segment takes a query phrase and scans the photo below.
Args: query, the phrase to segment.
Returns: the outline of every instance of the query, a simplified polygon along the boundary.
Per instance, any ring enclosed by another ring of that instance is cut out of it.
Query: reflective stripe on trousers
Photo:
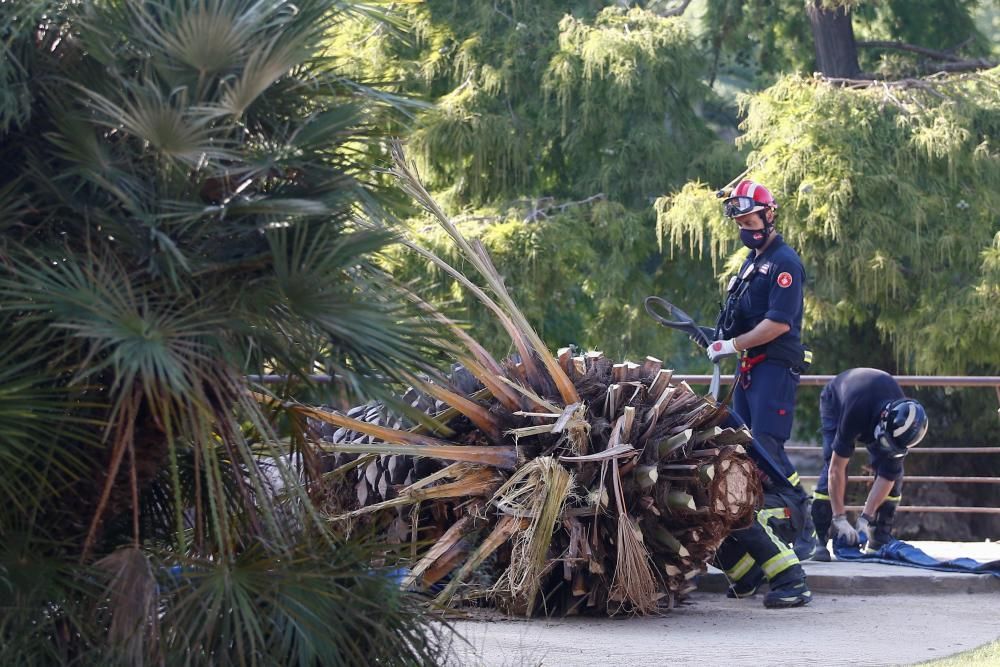
[[[775,508],[773,509],[762,509],[757,512],[757,521],[762,526],[768,537],[777,549],[778,553],[760,565],[769,581],[783,571],[800,563],[793,550],[791,549],[774,534],[768,523],[771,518],[782,519],[786,518],[785,508]]]
[[[726,573],[729,579],[734,582],[738,581],[748,574],[755,564],[754,559],[746,552],[733,567],[726,570]]]

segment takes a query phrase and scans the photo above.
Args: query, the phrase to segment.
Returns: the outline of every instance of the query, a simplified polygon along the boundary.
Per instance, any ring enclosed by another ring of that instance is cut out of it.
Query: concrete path
[[[455,623],[455,630],[468,641],[454,644],[452,664],[478,666],[543,666],[562,667],[605,665],[620,667],[632,665],[768,666],[775,665],[909,665],[962,652],[1000,638],[1000,578],[977,575],[932,572],[890,565],[806,562],[806,567],[815,596],[810,606],[788,610],[765,610],[759,596],[749,600],[729,600],[721,593],[698,590],[687,605],[661,617],[622,619],[589,618],[510,620],[499,616]],[[913,543],[938,558],[971,557],[981,561],[1000,559],[1000,545],[984,543]],[[714,588],[720,574],[703,577],[703,587]]]

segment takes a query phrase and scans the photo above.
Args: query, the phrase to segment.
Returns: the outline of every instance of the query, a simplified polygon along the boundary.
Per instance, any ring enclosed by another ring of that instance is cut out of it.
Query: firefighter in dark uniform
[[[775,230],[774,221],[777,205],[770,191],[753,181],[742,180],[724,202],[724,214],[739,225],[741,242],[751,250],[738,273],[730,282],[727,298],[716,326],[716,341],[708,347],[708,355],[713,362],[728,356],[740,355],[732,407],[749,425],[756,440],[779,465],[792,488],[781,501],[793,515],[797,530],[793,537],[795,553],[802,559],[810,557],[817,543],[810,512],[808,496],[802,487],[798,473],[785,452],[784,443],[790,436],[800,375],[811,361],[811,353],[801,343],[805,271],[798,255]],[[784,507],[776,507],[775,512],[784,513]]]
[[[849,545],[859,544],[859,532],[867,536],[866,550],[874,552],[893,539],[891,534],[895,511],[900,500],[903,476],[903,458],[926,434],[928,422],[925,410],[919,402],[905,397],[898,383],[886,372],[871,368],[856,368],[839,373],[823,390],[819,399],[825,465],[816,488],[812,514],[821,545],[813,558],[824,561],[831,560],[826,545],[827,538],[842,536]],[[875,478],[856,526],[848,522],[845,511],[845,494],[848,462],[855,449],[855,440],[866,444]]]

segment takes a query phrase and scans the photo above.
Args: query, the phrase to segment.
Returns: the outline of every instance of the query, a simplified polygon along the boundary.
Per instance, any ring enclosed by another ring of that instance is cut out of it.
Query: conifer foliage
[[[771,187],[779,203],[779,228],[805,259],[811,288],[807,295],[807,327],[815,329],[857,325],[874,327],[893,347],[902,365],[922,373],[989,372],[1000,365],[1000,350],[995,343],[995,332],[1000,329],[998,250],[1000,246],[1000,156],[996,144],[1000,122],[1000,69],[980,73],[937,77],[918,83],[847,89],[820,81],[788,76],[748,101],[743,142],[753,148],[747,162],[759,165],[751,175]],[[723,260],[738,261],[742,251],[730,257],[731,226],[713,214],[714,193],[692,183],[675,196],[658,202],[661,228],[671,243],[700,253],[707,247],[717,267]]]
[[[683,358],[690,351],[650,325],[639,304],[652,292],[695,297],[712,276],[680,255],[666,273],[661,270],[650,203],[656,196],[699,174],[714,181],[727,180],[742,168],[739,156],[715,138],[697,112],[712,95],[703,81],[704,61],[683,21],[610,2],[533,2],[461,3],[434,1],[399,7],[416,30],[408,43],[389,32],[362,23],[336,41],[360,71],[399,81],[399,91],[425,99],[434,106],[417,114],[407,147],[428,187],[469,237],[481,239],[507,276],[513,295],[553,348],[568,343],[601,348],[611,354],[656,350],[660,356]],[[506,338],[482,307],[425,261],[401,254],[391,266],[394,275],[433,287],[427,296],[458,318],[476,322],[478,336],[491,351],[502,352]],[[427,218],[414,218],[411,225],[422,233],[422,242],[453,261],[458,259],[453,248]]]

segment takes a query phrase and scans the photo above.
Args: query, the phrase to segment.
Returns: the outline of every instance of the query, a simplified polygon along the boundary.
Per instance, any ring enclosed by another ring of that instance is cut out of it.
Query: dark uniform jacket
[[[764,253],[757,258],[752,250],[737,275],[736,281],[749,282],[736,304],[728,314],[724,312],[720,328],[725,339],[748,332],[765,319],[788,324],[789,330],[765,346],[748,350],[751,357],[766,352],[769,361],[784,362],[792,366],[798,365],[802,359],[801,331],[803,312],[803,289],[806,277],[803,265],[797,253],[785,243],[779,233]]]
[[[848,458],[854,453],[856,440],[866,445],[871,458],[871,465],[878,476],[888,480],[897,480],[903,475],[902,458],[892,458],[875,447],[874,431],[882,409],[888,402],[904,397],[902,389],[891,375],[881,370],[870,368],[855,368],[838,374],[824,389],[821,401],[821,410],[824,424],[836,422],[837,428],[832,445],[833,451],[843,457]]]

